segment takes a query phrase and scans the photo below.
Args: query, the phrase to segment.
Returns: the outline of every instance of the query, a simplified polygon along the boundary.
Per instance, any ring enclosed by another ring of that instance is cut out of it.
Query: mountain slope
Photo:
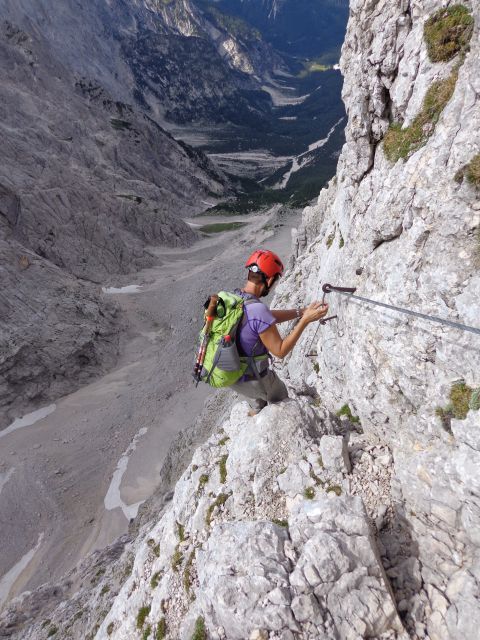
[[[112,274],[126,273],[152,264],[154,260],[146,245],[161,243],[174,246],[192,243],[197,236],[180,218],[204,210],[203,198],[226,193],[226,180],[203,155],[179,143],[143,113],[113,98],[96,82],[74,76],[52,55],[50,43],[40,35],[29,34],[9,22],[3,22],[0,29],[0,89],[2,113],[3,168],[0,183],[3,195],[0,211],[2,249],[1,262],[5,278],[2,294],[9,301],[2,309],[0,404],[3,424],[20,411],[85,380],[103,361],[111,364],[117,343],[114,308],[99,296],[99,289],[84,282],[76,284],[75,278],[100,284]],[[63,302],[69,310],[63,318],[64,330],[60,332],[59,309]],[[79,302],[71,306],[72,297]],[[57,348],[49,348],[54,340]]]

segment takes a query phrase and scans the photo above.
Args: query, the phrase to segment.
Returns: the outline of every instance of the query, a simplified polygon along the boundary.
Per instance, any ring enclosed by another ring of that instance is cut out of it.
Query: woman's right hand
[[[328,304],[323,304],[320,302],[313,302],[306,308],[302,316],[303,321],[308,324],[320,320],[326,316],[329,308]]]

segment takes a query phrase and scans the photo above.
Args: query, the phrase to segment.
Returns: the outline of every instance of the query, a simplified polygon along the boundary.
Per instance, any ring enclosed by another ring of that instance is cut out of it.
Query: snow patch
[[[2,490],[7,483],[10,478],[13,474],[15,470],[15,468],[11,468],[6,472],[0,473],[0,492],[1,494]]]
[[[24,416],[20,418],[15,419],[6,429],[0,432],[0,438],[1,438],[21,428],[25,427],[30,426],[43,419],[55,411],[56,407],[56,404],[51,404],[51,405],[41,408]]]
[[[142,285],[129,285],[122,287],[118,288],[112,287],[102,287],[103,293],[110,294],[127,294],[140,292],[142,288]]]
[[[38,550],[43,540],[44,534],[42,531],[39,535],[37,542],[34,548],[29,551],[6,573],[0,581],[0,609],[4,603],[5,603],[9,596],[10,592],[16,581],[21,574],[27,567]]]
[[[121,493],[121,483],[128,466],[129,458],[136,449],[139,439],[148,432],[148,428],[144,427],[136,434],[131,443],[118,462],[117,467],[114,473],[109,487],[104,499],[104,503],[105,509],[110,510],[120,507],[128,521],[129,520],[136,517],[139,508],[143,501],[129,505],[122,500]]]

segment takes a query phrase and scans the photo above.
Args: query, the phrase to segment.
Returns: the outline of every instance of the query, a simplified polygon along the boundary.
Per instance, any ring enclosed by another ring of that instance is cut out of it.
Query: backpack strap
[[[252,353],[246,356],[248,365],[248,369],[252,372],[258,382],[264,387],[262,379],[258,371],[254,354],[257,347],[261,342],[260,336],[252,349]],[[250,294],[247,294],[252,296],[244,301],[244,308],[250,304],[257,302],[259,302],[258,298]],[[243,328],[247,324],[248,320],[247,314],[245,310],[240,323],[240,327]],[[268,354],[265,354],[267,358],[268,358]]]

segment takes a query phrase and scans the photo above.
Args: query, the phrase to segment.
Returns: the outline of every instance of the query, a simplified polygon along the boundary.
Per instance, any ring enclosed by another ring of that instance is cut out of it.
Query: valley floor
[[[109,294],[116,297],[128,322],[120,358],[115,368],[102,378],[57,401],[37,414],[14,423],[0,434],[0,498],[2,533],[0,541],[0,607],[20,592],[59,578],[91,551],[105,546],[127,531],[130,518],[135,516],[140,504],[152,494],[159,481],[159,473],[168,450],[178,433],[194,421],[211,392],[207,387],[192,385],[191,370],[197,334],[200,328],[204,301],[211,292],[242,285],[244,276],[243,262],[253,247],[266,245],[286,258],[290,251],[291,237],[290,230],[297,222],[296,212],[279,217],[278,208],[246,218],[247,226],[240,230],[206,237],[189,249],[155,249],[160,265],[134,275],[128,280],[103,283]]]

